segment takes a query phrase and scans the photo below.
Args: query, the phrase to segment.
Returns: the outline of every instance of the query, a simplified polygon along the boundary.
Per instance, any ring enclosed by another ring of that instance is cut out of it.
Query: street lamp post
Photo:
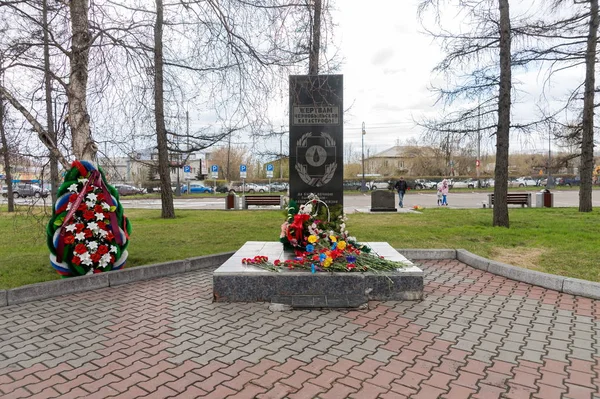
[[[366,191],[365,172],[365,168],[364,147],[364,137],[366,133],[365,126],[365,122],[362,122],[362,173],[362,178],[361,191],[364,192]]]

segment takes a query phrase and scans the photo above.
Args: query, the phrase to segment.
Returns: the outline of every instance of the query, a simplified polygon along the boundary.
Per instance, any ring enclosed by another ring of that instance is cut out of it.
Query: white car
[[[467,180],[458,181],[454,181],[451,185],[452,188],[474,188],[477,184],[477,182],[471,179],[467,179]]]
[[[530,187],[538,186],[539,185],[538,180],[534,180],[533,178],[529,177],[521,177],[516,180],[525,184],[525,186]]]

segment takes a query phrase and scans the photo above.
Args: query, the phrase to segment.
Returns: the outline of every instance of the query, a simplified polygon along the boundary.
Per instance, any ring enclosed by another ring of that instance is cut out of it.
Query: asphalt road
[[[482,208],[484,203],[488,202],[488,192],[480,192],[476,191],[468,192],[451,192],[448,196],[449,208]],[[225,197],[186,198],[184,197],[174,199],[175,209],[225,209]],[[405,197],[403,211],[409,211],[415,205],[426,207],[437,207],[437,200],[436,191],[424,190],[422,191],[411,191]],[[363,194],[344,195],[344,206],[346,213],[363,212],[368,212],[371,205],[371,191]],[[554,198],[554,207],[577,207],[579,199],[579,190],[569,190],[567,191],[552,191]],[[160,209],[160,199],[134,199],[130,197],[126,197],[122,199],[123,207],[133,209]],[[48,199],[19,198],[16,203],[24,204],[48,205],[52,202]],[[600,207],[600,190],[593,190],[593,207]],[[540,190],[531,190],[533,206],[536,202],[536,195]],[[5,204],[7,199],[0,197],[0,204]]]

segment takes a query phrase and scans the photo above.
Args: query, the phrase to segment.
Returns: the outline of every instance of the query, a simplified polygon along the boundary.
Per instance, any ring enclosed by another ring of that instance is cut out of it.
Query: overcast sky
[[[372,153],[394,146],[397,141],[421,135],[421,129],[415,126],[414,119],[420,119],[426,115],[436,115],[443,111],[441,105],[435,105],[435,95],[427,89],[434,76],[430,73],[442,56],[438,44],[429,36],[423,33],[423,28],[417,17],[417,0],[379,0],[368,2],[361,0],[337,0],[338,12],[333,15],[339,25],[336,30],[337,36],[345,62],[341,72],[344,76],[344,100],[346,108],[352,105],[350,111],[345,114],[345,143],[354,142],[360,149],[362,121],[366,124],[365,148],[369,147]],[[513,81],[519,89],[518,102],[513,109],[514,119],[525,119],[535,113],[545,76],[536,70],[513,72]],[[583,69],[568,71],[555,79],[548,93],[550,99],[562,97],[566,91],[582,80]],[[542,141],[540,137],[511,137],[511,151],[541,151],[547,148],[547,141]]]

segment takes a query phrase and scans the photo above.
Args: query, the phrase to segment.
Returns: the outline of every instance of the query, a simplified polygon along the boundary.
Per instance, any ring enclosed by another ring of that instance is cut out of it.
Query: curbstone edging
[[[564,277],[527,269],[488,259],[484,257],[471,253],[464,249],[398,249],[396,250],[409,259],[423,260],[448,259],[456,259],[474,268],[505,277],[509,279],[573,295],[582,296],[594,299],[600,299],[600,283],[584,280]]]
[[[600,283],[593,282],[585,280],[570,278],[565,278],[563,285],[563,292],[569,294],[585,296],[591,298],[596,299],[600,299]]]
[[[212,267],[220,265],[229,259],[235,252],[235,251],[212,255],[208,255],[190,258],[186,259],[190,264],[188,271],[193,271]]]
[[[115,286],[125,284],[132,282],[162,277],[185,272],[189,270],[189,261],[185,260],[180,261],[168,262],[131,268],[122,270],[114,271],[107,273],[110,286]]]
[[[409,259],[425,260],[448,259],[456,259],[456,249],[395,249],[402,255]]]
[[[202,256],[150,265],[127,268],[122,270],[43,282],[5,290],[0,290],[0,307],[24,303],[69,294],[121,285],[138,281],[169,276],[175,274],[188,272],[218,266],[231,257],[234,252],[227,252],[218,254]]]
[[[523,268],[514,266],[491,260],[489,261],[488,272],[514,280],[554,290],[561,292],[563,289],[563,282],[565,278],[561,276],[544,273]]]
[[[7,305],[19,304],[74,293],[108,287],[109,283],[108,273],[102,274],[88,275],[28,285],[8,290],[7,291]]]
[[[485,271],[488,271],[490,260],[481,256],[474,254],[469,252],[464,249],[456,249],[456,259],[462,262],[467,264],[472,267]]]

